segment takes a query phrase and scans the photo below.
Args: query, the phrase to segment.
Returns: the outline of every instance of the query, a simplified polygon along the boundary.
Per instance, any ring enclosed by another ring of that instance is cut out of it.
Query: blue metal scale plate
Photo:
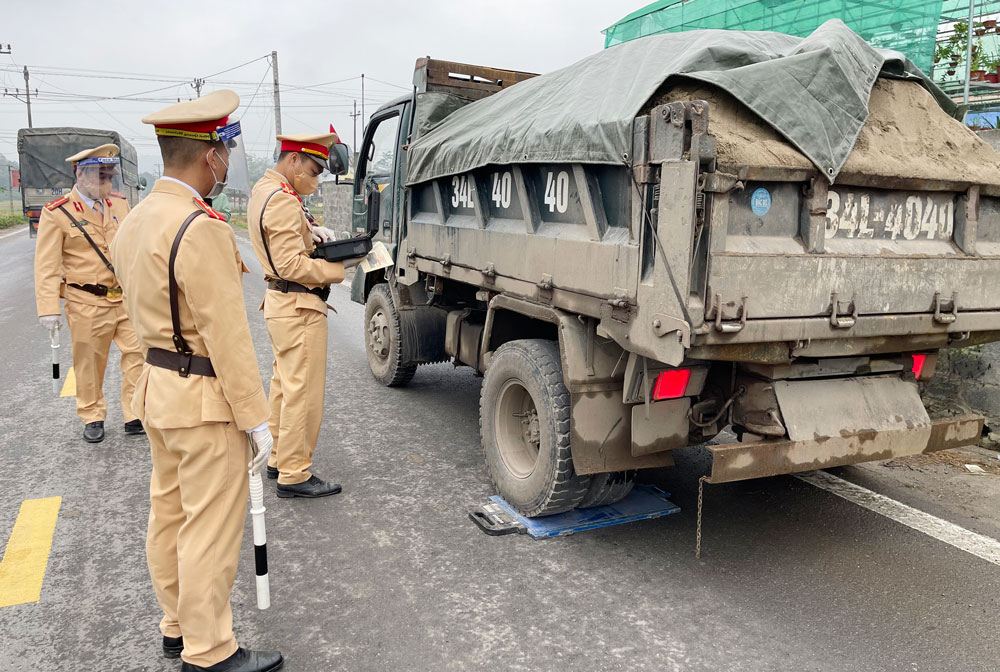
[[[635,486],[630,494],[623,500],[615,504],[587,509],[577,509],[565,513],[537,518],[527,518],[523,516],[498,495],[491,496],[490,501],[498,505],[518,523],[533,539],[539,539],[570,535],[577,532],[623,524],[641,520],[651,519],[677,513],[682,509],[668,500],[669,494],[654,486],[643,484]]]

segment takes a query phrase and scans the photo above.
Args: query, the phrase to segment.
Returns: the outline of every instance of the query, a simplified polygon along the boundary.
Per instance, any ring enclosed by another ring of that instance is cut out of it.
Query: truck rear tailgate
[[[966,193],[947,191],[890,190],[825,184],[816,182],[747,182],[745,189],[717,195],[712,204],[710,254],[701,289],[705,292],[706,314],[711,321],[720,309],[724,320],[828,317],[833,327],[851,328],[859,316],[937,315],[930,324],[938,329],[955,321],[954,312],[1000,311],[1000,200],[980,196],[975,186]]]

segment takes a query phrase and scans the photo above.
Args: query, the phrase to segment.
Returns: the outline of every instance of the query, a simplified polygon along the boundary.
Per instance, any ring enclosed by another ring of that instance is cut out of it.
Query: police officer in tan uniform
[[[96,443],[104,440],[106,411],[103,389],[104,375],[112,341],[120,348],[122,375],[121,397],[125,434],[144,434],[142,424],[130,408],[132,395],[141,369],[142,355],[133,329],[122,306],[122,292],[108,257],[108,246],[129,210],[127,200],[111,190],[119,166],[119,148],[112,143],[76,153],[65,160],[74,166],[76,183],[70,193],[50,203],[44,208],[39,222],[34,265],[36,304],[41,324],[50,330],[61,328],[59,297],[65,296],[65,312],[70,331],[76,387],[77,412],[85,425],[83,436],[87,442]]]
[[[281,654],[240,648],[233,634],[230,598],[242,541],[248,491],[248,469],[257,474],[269,458],[272,440],[266,424],[268,409],[246,316],[241,280],[244,268],[232,229],[204,200],[220,193],[240,155],[238,123],[228,123],[228,117],[238,106],[239,98],[233,91],[217,91],[192,101],[175,104],[142,120],[155,127],[165,174],[125,220],[110,250],[125,294],[126,307],[147,355],[132,404],[149,433],[153,467],[150,489],[151,504],[146,549],[153,586],[164,613],[160,626],[165,657],[182,657],[182,671],[259,672],[276,670],[284,664]]]
[[[344,280],[345,266],[357,265],[361,259],[333,262],[311,258],[316,243],[334,240],[333,231],[315,224],[301,198],[316,191],[319,177],[328,166],[331,146],[340,141],[335,132],[325,134],[278,136],[281,151],[276,165],[255,184],[248,204],[248,229],[256,255],[263,267],[268,286],[263,303],[263,310],[274,353],[273,373],[269,391],[270,415],[269,426],[274,439],[274,449],[267,469],[268,477],[278,479],[277,496],[283,498],[299,497],[316,498],[340,493],[342,486],[321,479],[310,471],[323,414],[326,376],[327,342],[327,300],[331,284]]]

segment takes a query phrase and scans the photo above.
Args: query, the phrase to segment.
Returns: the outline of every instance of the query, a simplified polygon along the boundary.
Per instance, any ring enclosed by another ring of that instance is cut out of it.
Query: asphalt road
[[[467,369],[443,365],[421,368],[408,389],[382,389],[368,373],[362,342],[362,312],[343,287],[333,291],[325,420],[315,464],[316,473],[344,484],[344,494],[322,500],[278,500],[269,481],[266,496],[273,607],[256,611],[249,522],[234,596],[235,630],[242,645],[283,650],[289,672],[342,670],[1000,670],[1000,568],[791,477],[707,487],[704,556],[693,557],[696,481],[708,464],[701,449],[677,451],[678,467],[644,475],[673,494],[681,514],[552,540],[534,541],[524,536],[486,537],[467,520],[467,509],[492,494],[481,456],[477,419],[480,381]],[[72,400],[51,395],[48,336],[36,322],[32,292],[32,239],[17,234],[0,241],[0,312],[3,328],[2,382],[5,393],[0,401],[0,545],[6,543],[22,499],[63,496],[40,602],[0,608],[0,670],[177,670],[180,664],[160,658],[157,607],[143,553],[150,465],[146,440],[123,436],[117,392],[119,369],[110,365],[108,438],[96,447],[83,443]],[[835,473],[981,533],[1000,539],[1000,507],[964,508],[949,489],[902,485],[891,470],[849,468]],[[263,285],[244,234],[241,247],[254,273],[244,282],[260,368],[268,380],[270,350],[259,305]]]

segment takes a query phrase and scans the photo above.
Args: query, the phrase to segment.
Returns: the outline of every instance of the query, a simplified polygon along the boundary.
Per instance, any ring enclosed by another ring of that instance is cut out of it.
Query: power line
[[[268,67],[265,71],[251,97],[244,107],[244,111],[252,106],[252,104],[264,81],[271,70],[272,66],[269,62]]]
[[[241,64],[218,72],[211,75],[204,76],[204,79],[210,79],[217,76],[246,66],[261,60],[269,58],[268,54],[264,55],[256,58]]]
[[[373,77],[367,76],[367,79],[383,84],[384,84],[407,91],[411,91],[411,87],[406,87],[398,85],[392,83],[379,80]]]

